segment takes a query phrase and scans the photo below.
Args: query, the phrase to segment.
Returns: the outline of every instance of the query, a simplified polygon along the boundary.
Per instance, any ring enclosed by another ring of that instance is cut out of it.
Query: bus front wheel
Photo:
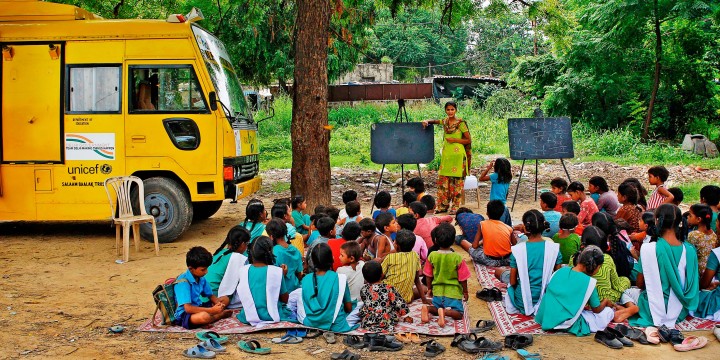
[[[204,220],[214,215],[220,208],[223,202],[222,200],[218,201],[193,202],[193,221]]]
[[[193,217],[193,209],[189,194],[181,185],[174,180],[162,177],[154,177],[143,180],[145,196],[144,201],[147,214],[154,215],[157,229],[159,243],[168,243],[173,241],[183,234],[191,225]],[[147,223],[141,225],[140,233],[143,239],[152,241],[153,237],[151,224]]]

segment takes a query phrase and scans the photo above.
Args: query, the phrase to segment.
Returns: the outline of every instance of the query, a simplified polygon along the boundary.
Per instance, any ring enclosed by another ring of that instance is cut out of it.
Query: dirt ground
[[[0,283],[0,343],[5,344],[0,352],[0,358],[151,358],[181,358],[181,351],[196,344],[193,336],[182,334],[143,333],[134,330],[150,316],[155,308],[150,293],[157,284],[184,271],[184,253],[192,246],[201,245],[213,252],[223,240],[228,229],[243,219],[246,200],[236,204],[224,203],[219,212],[208,220],[193,224],[189,231],[174,243],[161,245],[160,256],[155,257],[150,243],[142,241],[140,252],[131,249],[130,263],[115,264],[114,231],[107,222],[19,223],[0,223],[0,262],[3,274]],[[529,350],[542,353],[545,359],[602,359],[622,357],[638,359],[674,359],[678,357],[698,359],[718,359],[720,344],[708,330],[691,334],[709,337],[711,343],[704,349],[685,354],[676,353],[669,345],[649,346],[638,345],[621,350],[611,350],[593,341],[593,337],[578,338],[564,335],[538,336]],[[378,174],[334,168],[333,201],[336,206],[341,204],[339,197],[343,190],[352,188],[360,191],[365,213],[369,212],[369,201],[375,188],[364,184],[376,181]],[[328,359],[331,352],[341,352],[345,347],[339,344],[327,346],[321,338],[295,345],[273,346],[273,356],[267,358]],[[621,167],[606,163],[570,164],[571,177],[585,181],[594,174],[614,174],[613,188],[623,177],[632,176],[645,179],[646,167]],[[289,182],[288,170],[264,172],[264,190],[257,196],[269,200],[289,195],[288,191],[273,193],[270,189],[283,188],[272,184]],[[678,180],[713,180],[720,182],[720,171],[699,172],[689,167],[672,167],[671,171]],[[364,358],[385,359],[421,359],[423,350],[419,345],[409,345],[400,353],[360,353]],[[532,182],[524,178],[518,201],[512,214],[516,220],[527,210],[534,207]],[[471,297],[469,306],[471,321],[491,318],[486,302]],[[540,166],[539,181],[546,189],[550,179],[563,173],[558,163]],[[450,337],[438,339],[449,350],[438,358],[477,359],[450,346]],[[280,332],[262,332],[245,336],[231,336],[232,341],[255,338],[266,344]],[[253,358],[231,345],[226,357]],[[123,324],[127,329],[123,334],[113,335],[108,332],[108,326]],[[479,287],[475,276],[469,282],[470,293],[474,294]],[[496,329],[485,334],[496,341],[502,339]],[[481,206],[485,205],[488,189],[481,187]],[[387,184],[382,188],[391,189],[399,199],[400,189]],[[513,359],[521,359],[513,352],[506,350],[501,353]],[[398,177],[398,173],[390,176],[390,184]],[[477,210],[476,204],[470,200],[469,206]],[[423,174],[432,180],[433,173]]]

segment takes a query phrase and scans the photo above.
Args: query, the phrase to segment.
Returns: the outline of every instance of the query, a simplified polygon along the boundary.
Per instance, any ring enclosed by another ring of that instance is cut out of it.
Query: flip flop
[[[689,336],[684,339],[682,343],[673,346],[676,351],[683,352],[700,349],[707,345],[708,339],[704,337]]]
[[[303,338],[296,336],[288,334],[285,335],[279,338],[273,338],[272,337],[271,342],[277,344],[297,344],[303,342]]]
[[[323,333],[323,337],[325,340],[327,344],[335,344],[336,342],[336,337],[334,333],[330,331],[328,331]]]
[[[471,354],[475,354],[480,351],[478,347],[475,343],[477,339],[476,335],[471,333],[472,334],[455,334],[455,335],[451,343],[451,347],[456,347],[463,351]]]
[[[225,336],[220,336],[217,332],[213,331],[200,331],[195,334],[196,338],[202,341],[204,341],[211,338],[215,340],[220,344],[224,344],[228,342],[229,338]]]
[[[334,360],[358,360],[362,357],[361,356],[357,354],[355,354],[346,349],[341,353],[332,353],[331,355],[331,359]]]
[[[421,346],[425,344],[425,349],[424,356],[427,357],[435,357],[439,355],[445,351],[445,347],[433,339],[430,340],[425,342],[420,343]]]
[[[197,345],[193,347],[183,351],[183,356],[190,358],[211,359],[216,357],[216,353],[207,349],[201,345]]]
[[[347,346],[349,346],[355,349],[361,349],[365,347],[366,345],[362,338],[360,336],[354,335],[345,335],[343,340],[343,344]]]
[[[402,332],[400,333],[395,334],[397,340],[403,343],[411,343],[411,342],[409,334],[408,332],[407,334]]]
[[[125,328],[123,326],[119,325],[115,325],[108,328],[109,332],[110,332],[114,334],[119,334],[123,332],[124,332]]]
[[[271,354],[271,348],[267,348],[261,347],[260,343],[256,340],[250,340],[248,341],[239,341],[237,344],[240,349],[241,350],[248,353],[260,355]]]
[[[484,337],[480,337],[475,340],[474,344],[477,346],[479,352],[497,352],[502,350],[503,346],[500,342],[496,342],[488,339]]]
[[[307,337],[308,329],[302,328],[299,329],[293,329],[291,330],[295,333],[291,334],[292,335],[303,338]]]
[[[540,354],[538,353],[529,353],[527,350],[523,349],[517,349],[516,352],[517,352],[519,356],[526,360],[541,360],[542,358]]]
[[[646,336],[648,342],[652,344],[659,344],[660,340],[657,328],[651,326],[646,328],[645,328],[644,332]]]
[[[406,333],[406,335],[409,339],[411,343],[420,344],[421,344],[421,339],[418,333]]]
[[[494,301],[494,297],[492,293],[491,294],[491,289],[490,289],[485,288],[475,293],[477,298],[485,301],[488,302]]]
[[[313,339],[318,337],[322,335],[323,333],[323,332],[317,329],[305,329],[306,331],[306,335],[305,337],[309,339]]]
[[[493,329],[496,325],[495,321],[489,320],[478,320],[476,323],[474,328],[470,329],[471,334],[472,333],[480,333]]]
[[[490,288],[490,292],[493,298],[493,301],[501,301],[503,300],[503,296],[501,291],[499,288],[495,287],[494,286],[491,290]]]
[[[533,339],[532,335],[526,334],[512,334],[505,337],[504,344],[505,347],[515,350],[525,348],[533,343]]]
[[[200,345],[201,345],[207,349],[212,351],[216,353],[221,353],[226,351],[226,347],[222,346],[217,340],[213,339],[208,339],[199,344]]]
[[[483,357],[478,359],[479,360],[508,360],[510,359],[506,356],[494,353],[487,353],[489,354],[485,354]]]

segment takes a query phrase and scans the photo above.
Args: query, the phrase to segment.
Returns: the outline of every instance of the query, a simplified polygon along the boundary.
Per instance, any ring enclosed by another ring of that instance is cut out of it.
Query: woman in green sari
[[[445,110],[447,117],[443,120],[425,120],[422,123],[425,128],[428,124],[442,124],[444,131],[444,138],[440,164],[438,175],[437,212],[446,212],[450,207],[450,214],[454,214],[461,201],[461,197],[464,185],[464,178],[469,172],[471,157],[471,140],[469,131],[465,121],[456,117],[457,103],[450,101],[445,104]]]

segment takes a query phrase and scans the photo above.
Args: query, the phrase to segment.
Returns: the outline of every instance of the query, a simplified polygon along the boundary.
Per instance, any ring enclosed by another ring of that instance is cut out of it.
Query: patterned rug
[[[541,329],[540,325],[535,322],[533,316],[527,316],[519,314],[508,314],[505,309],[502,302],[497,301],[488,303],[491,312],[494,320],[500,333],[504,336],[515,333],[526,334],[545,334],[549,335],[562,334],[566,334],[563,332],[546,332]],[[498,280],[494,275],[496,268],[486,266],[475,263],[475,268],[480,285],[485,288],[497,287],[502,291],[503,295],[507,292],[507,286]],[[715,323],[714,321],[688,316],[685,320],[675,325],[677,329],[683,331],[697,331],[710,330],[714,327]]]
[[[269,330],[300,328],[305,328],[305,326],[288,322],[281,322],[260,327],[255,327],[240,323],[234,315],[232,317],[218,321],[210,326],[205,328],[193,330],[188,330],[178,326],[153,326],[152,319],[149,319],[137,329],[138,331],[153,332],[189,333],[204,330],[211,330],[221,334],[243,334]],[[431,321],[427,324],[420,322],[420,315],[422,304],[420,300],[417,300],[410,304],[410,316],[415,320],[412,324],[401,322],[395,328],[395,333],[406,332],[410,332],[433,336],[452,336],[456,333],[467,333],[469,330],[469,321],[467,304],[465,304],[465,315],[463,319],[456,321],[448,317],[446,327],[439,327],[435,317],[431,317]],[[364,329],[359,329],[349,334],[361,334],[365,333]],[[156,318],[156,324],[160,323],[160,314]]]

